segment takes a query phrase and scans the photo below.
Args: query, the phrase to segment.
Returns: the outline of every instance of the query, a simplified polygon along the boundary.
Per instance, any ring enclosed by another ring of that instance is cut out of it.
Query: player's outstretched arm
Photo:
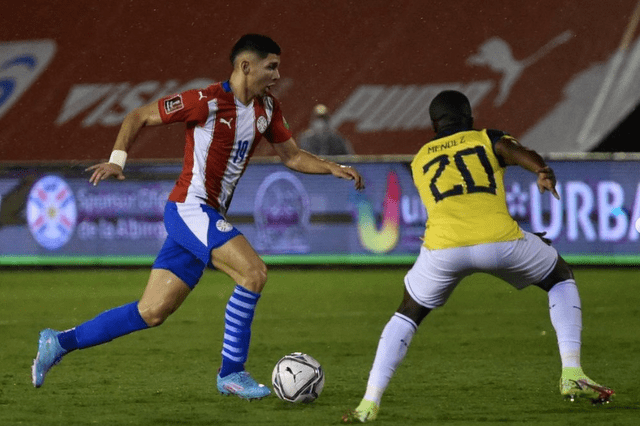
[[[282,160],[284,165],[293,170],[304,173],[315,174],[331,174],[337,177],[348,180],[353,180],[356,189],[360,190],[364,189],[364,180],[357,170],[353,167],[341,165],[334,162],[323,159],[299,148],[296,144],[293,138],[281,143],[272,145]]]
[[[92,175],[89,180],[94,186],[103,180],[113,176],[120,180],[126,179],[123,173],[124,164],[126,160],[127,151],[135,141],[141,129],[146,126],[153,126],[162,124],[162,120],[160,114],[157,102],[153,102],[135,109],[126,116],[121,126],[113,148],[111,157],[109,161],[101,163],[88,167],[85,171],[93,171]]]
[[[553,171],[536,151],[523,146],[514,139],[510,137],[505,137],[495,143],[495,150],[497,154],[501,156],[507,165],[518,165],[528,170],[537,174],[537,185],[541,193],[547,190],[557,199],[561,199],[556,189],[556,178]]]

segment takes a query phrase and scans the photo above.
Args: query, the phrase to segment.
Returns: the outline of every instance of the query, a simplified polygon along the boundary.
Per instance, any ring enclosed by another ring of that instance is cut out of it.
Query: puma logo
[[[301,371],[297,372],[299,373],[294,373],[292,369],[289,367],[287,367],[286,370],[289,373],[293,376],[294,384],[296,381],[296,376],[303,372]]]
[[[536,52],[525,59],[519,60],[514,57],[511,47],[507,42],[498,37],[494,37],[487,40],[480,46],[479,52],[467,58],[467,63],[471,65],[485,66],[503,75],[499,85],[499,91],[494,103],[495,106],[499,106],[506,102],[513,86],[520,77],[524,70],[536,62],[555,48],[571,40],[575,36],[569,29],[554,38]]]
[[[225,124],[229,127],[230,130],[231,128],[231,123],[233,119],[234,118],[230,118],[228,121],[222,118],[220,118],[219,121]]]

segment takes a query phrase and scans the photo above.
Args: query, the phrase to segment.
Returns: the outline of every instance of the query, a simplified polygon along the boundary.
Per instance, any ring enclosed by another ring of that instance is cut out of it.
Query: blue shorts
[[[184,281],[191,289],[195,287],[207,266],[213,266],[210,261],[211,250],[221,246],[242,233],[234,227],[217,211],[206,204],[200,204],[167,202],[164,212],[164,223],[168,236],[153,265],[153,269],[167,269]]]

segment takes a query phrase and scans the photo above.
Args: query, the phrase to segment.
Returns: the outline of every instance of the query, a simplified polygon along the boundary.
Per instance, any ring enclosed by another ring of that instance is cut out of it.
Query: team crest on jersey
[[[266,117],[262,116],[261,116],[257,119],[256,124],[257,128],[260,133],[264,133],[266,130],[268,126],[268,123]]]
[[[169,98],[164,101],[164,107],[166,114],[170,114],[176,111],[180,110],[184,108],[183,100],[181,95],[176,95],[176,96]]]
[[[227,232],[232,231],[233,227],[230,223],[223,219],[219,219],[216,223],[216,228],[221,232]]]

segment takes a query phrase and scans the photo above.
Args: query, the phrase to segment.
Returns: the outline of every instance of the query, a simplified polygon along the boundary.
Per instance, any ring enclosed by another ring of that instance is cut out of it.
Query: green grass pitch
[[[253,403],[217,394],[214,378],[220,359],[224,307],[234,285],[221,273],[209,271],[182,307],[160,327],[128,335],[105,345],[71,353],[50,372],[42,389],[31,386],[30,368],[37,349],[37,334],[44,327],[66,329],[93,317],[104,310],[135,300],[140,296],[149,272],[143,269],[17,271],[5,268],[0,273],[0,425],[317,425],[338,424],[342,413],[355,407],[362,396],[380,332],[400,302],[405,268],[321,269],[272,269],[255,317],[251,350],[247,367],[258,380],[270,385],[271,370],[281,356],[294,351],[307,352],[322,363],[327,378],[324,392],[316,402],[306,405],[287,404],[273,396]],[[583,304],[583,368],[592,378],[617,390],[615,402],[602,406],[561,401],[558,390],[560,366],[554,332],[549,320],[546,294],[534,287],[519,292],[487,275],[476,275],[463,281],[445,307],[430,314],[415,335],[405,362],[400,366],[383,399],[377,425],[513,425],[640,425],[640,290],[640,272],[634,269],[580,269],[575,270]]]

